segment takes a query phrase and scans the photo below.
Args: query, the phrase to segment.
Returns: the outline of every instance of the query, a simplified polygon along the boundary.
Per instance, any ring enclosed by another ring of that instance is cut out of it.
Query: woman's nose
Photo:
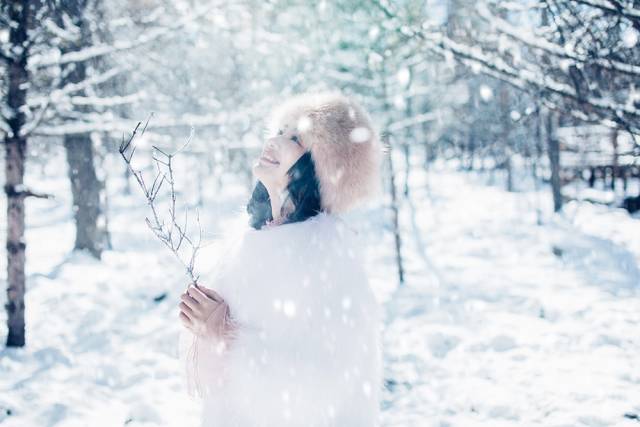
[[[267,148],[271,148],[272,149],[276,147],[276,143],[277,137],[271,137],[267,139],[266,144]]]

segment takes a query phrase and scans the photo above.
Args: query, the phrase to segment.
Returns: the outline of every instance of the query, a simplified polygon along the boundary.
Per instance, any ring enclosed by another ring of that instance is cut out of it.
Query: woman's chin
[[[252,169],[253,173],[258,179],[262,180],[267,179],[272,176],[277,169],[277,165],[268,164],[259,160],[254,163]]]
[[[252,170],[253,174],[254,177],[262,182],[269,179],[269,171],[265,170],[266,169],[263,165],[258,162],[253,166]]]

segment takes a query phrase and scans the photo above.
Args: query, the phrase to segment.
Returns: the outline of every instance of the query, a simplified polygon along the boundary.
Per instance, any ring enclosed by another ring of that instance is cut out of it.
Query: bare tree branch
[[[196,220],[198,228],[198,235],[196,239],[192,239],[188,233],[188,210],[185,209],[184,223],[180,224],[177,218],[175,181],[173,163],[174,157],[189,144],[193,136],[193,127],[187,141],[177,151],[170,153],[154,145],[152,157],[157,171],[150,188],[146,183],[142,171],[133,168],[132,161],[136,148],[133,142],[136,137],[144,135],[150,121],[151,115],[140,130],[142,122],[138,123],[128,140],[122,139],[119,151],[127,166],[142,190],[151,211],[151,217],[146,217],[145,222],[154,235],[166,246],[183,265],[192,283],[197,286],[199,276],[195,271],[195,261],[202,242],[202,230],[200,222],[199,212],[196,211]],[[167,221],[160,215],[157,203],[157,199],[164,182],[168,183],[170,200]],[[190,253],[188,260],[184,259],[180,252],[183,244],[189,245]]]
[[[4,186],[5,194],[9,197],[24,197],[22,198],[30,197],[48,199],[53,199],[54,197],[53,195],[45,193],[38,193],[33,191],[26,187],[22,186],[13,186],[8,184]]]

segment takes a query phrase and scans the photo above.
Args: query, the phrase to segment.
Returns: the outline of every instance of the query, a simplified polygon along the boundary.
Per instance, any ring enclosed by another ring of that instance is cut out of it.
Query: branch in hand
[[[133,168],[132,161],[136,148],[133,142],[136,137],[144,135],[150,120],[150,116],[141,130],[142,121],[138,123],[128,141],[123,138],[119,151],[129,170],[136,179],[146,198],[151,211],[151,217],[146,217],[146,224],[154,234],[166,247],[170,249],[173,253],[184,266],[188,275],[193,283],[197,286],[198,276],[195,272],[195,260],[202,243],[202,230],[198,211],[196,209],[196,220],[198,228],[198,234],[197,239],[192,239],[188,234],[188,210],[185,210],[185,217],[182,225],[178,222],[176,208],[176,197],[173,161],[175,156],[189,144],[193,136],[193,128],[189,137],[180,149],[171,153],[154,146],[152,158],[155,164],[157,172],[150,187],[146,183],[142,171]],[[158,213],[157,198],[165,181],[169,185],[170,203],[167,221]],[[189,260],[185,260],[180,254],[180,249],[185,244],[189,246],[190,252]]]

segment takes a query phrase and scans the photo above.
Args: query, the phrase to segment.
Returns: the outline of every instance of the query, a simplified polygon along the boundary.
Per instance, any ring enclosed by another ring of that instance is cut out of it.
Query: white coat
[[[231,242],[211,275],[201,277],[202,284],[217,291],[227,302],[238,329],[232,342],[204,340],[184,329],[180,341],[180,356],[185,364],[189,394],[202,398],[202,427],[273,427],[277,426],[334,427],[370,427],[379,425],[379,400],[382,386],[380,330],[381,310],[371,290],[362,263],[355,233],[338,216],[321,213],[305,221],[254,230],[247,226]]]

